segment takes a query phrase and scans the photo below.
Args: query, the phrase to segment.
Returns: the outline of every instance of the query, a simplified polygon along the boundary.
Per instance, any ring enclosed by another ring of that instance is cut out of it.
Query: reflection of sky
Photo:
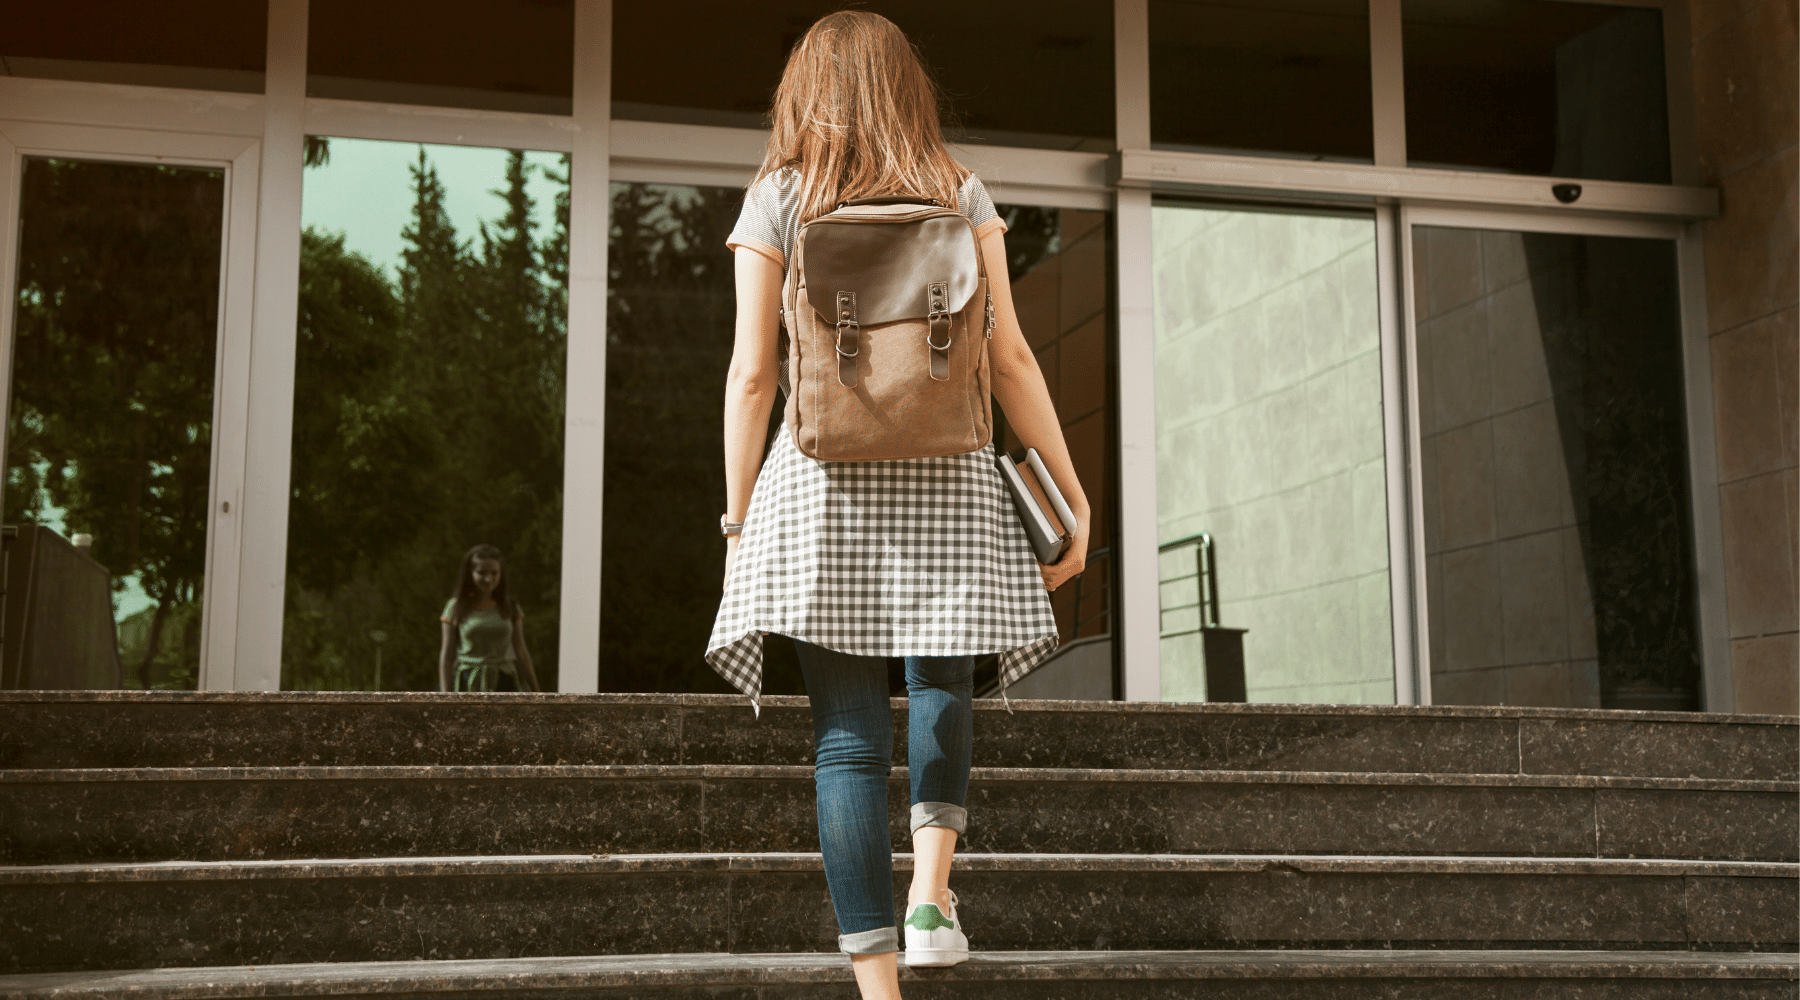
[[[409,170],[422,147],[445,190],[445,205],[460,240],[477,240],[479,221],[496,219],[504,212],[504,201],[489,191],[503,188],[506,151],[490,148],[331,138],[329,164],[306,169],[303,192],[303,224],[346,235],[346,247],[385,267],[392,278],[403,243],[401,232],[411,221],[413,197]],[[527,152],[528,175],[527,192],[534,200],[534,238],[547,238],[554,219],[554,196],[561,186],[546,179],[539,167],[561,171],[559,153]]]

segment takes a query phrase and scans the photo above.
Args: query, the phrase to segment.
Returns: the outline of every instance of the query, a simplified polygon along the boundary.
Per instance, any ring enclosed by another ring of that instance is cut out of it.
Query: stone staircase
[[[770,697],[756,722],[742,699],[710,696],[0,692],[0,997],[474,996],[508,988],[532,997],[854,997],[816,850],[806,701]],[[957,969],[902,971],[908,997],[1445,997],[1795,997],[1800,936],[1800,751],[1795,718],[1532,709],[1181,705],[977,701],[970,832],[952,874],[978,955]],[[907,849],[905,772],[897,768],[890,799],[896,851]],[[896,881],[902,899],[910,858],[898,856]]]

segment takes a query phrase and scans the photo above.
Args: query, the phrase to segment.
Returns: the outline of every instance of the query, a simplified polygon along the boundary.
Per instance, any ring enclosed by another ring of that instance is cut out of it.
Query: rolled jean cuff
[[[937,827],[950,829],[961,835],[966,834],[967,818],[967,811],[965,807],[948,803],[934,802],[925,802],[912,804],[910,827],[912,833],[923,827]]]
[[[853,955],[867,955],[893,953],[899,950],[899,940],[897,926],[889,926],[867,931],[838,936],[840,952]]]

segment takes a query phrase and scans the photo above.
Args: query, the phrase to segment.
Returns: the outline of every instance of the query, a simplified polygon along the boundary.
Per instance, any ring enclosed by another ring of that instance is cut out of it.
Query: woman
[[[531,657],[525,643],[522,610],[509,594],[501,551],[492,545],[480,544],[470,549],[460,562],[452,595],[440,618],[442,625],[439,679],[439,691],[539,691]]]
[[[1091,521],[1045,383],[1017,321],[1008,284],[1003,224],[982,184],[949,156],[939,129],[937,92],[903,33],[872,12],[844,11],[821,18],[795,46],[775,95],[770,145],[728,245],[734,250],[738,312],[725,404],[725,458],[727,485],[725,594],[706,657],[716,670],[754,699],[760,692],[762,634],[773,631],[794,638],[813,714],[820,839],[834,910],[864,998],[898,997],[897,958],[886,791],[892,749],[885,658],[906,656],[914,871],[905,921],[909,965],[951,965],[967,958],[967,938],[947,881],[957,836],[966,830],[973,655],[1000,652],[1003,681],[1016,679],[1055,649],[1057,633],[1046,594],[1083,569]],[[1056,565],[1038,567],[995,469],[993,447],[950,457],[862,463],[821,462],[802,456],[784,427],[763,462],[764,437],[778,385],[777,311],[784,271],[798,228],[849,198],[881,195],[928,197],[959,208],[975,226],[998,320],[989,348],[992,389],[1019,440],[1040,453],[1078,520],[1072,549]]]

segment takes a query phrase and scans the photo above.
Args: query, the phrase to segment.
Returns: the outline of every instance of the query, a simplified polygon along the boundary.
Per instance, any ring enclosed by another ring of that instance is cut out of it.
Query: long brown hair
[[[894,193],[932,198],[955,208],[958,190],[970,172],[952,159],[943,140],[939,116],[940,94],[911,43],[897,26],[880,15],[864,11],[840,11],[817,20],[793,49],[773,99],[770,140],[756,180],[790,166],[800,173],[800,223],[828,213],[843,199]]]

